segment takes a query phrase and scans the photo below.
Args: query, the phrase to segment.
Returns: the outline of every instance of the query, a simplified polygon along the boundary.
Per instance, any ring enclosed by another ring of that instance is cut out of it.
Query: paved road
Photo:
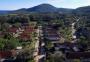
[[[74,35],[76,31],[75,26],[75,25],[80,19],[81,18],[77,19],[76,18],[76,22],[72,23],[72,38],[75,39],[71,42],[76,42],[77,41],[76,36],[77,35]]]
[[[37,32],[38,34],[36,39],[37,39],[35,46],[35,50],[34,55],[35,59],[34,57],[35,62],[44,62],[40,60],[44,60],[43,59],[45,56],[45,51],[43,45],[44,47],[44,43],[41,43],[44,41],[41,39],[42,31],[41,27],[38,27]]]
[[[44,62],[46,54],[45,53],[45,46],[44,48],[45,44],[43,40],[42,33],[43,32],[42,27],[38,28],[40,29],[39,37],[40,35],[39,42],[40,40],[39,47],[39,62]]]
[[[37,29],[37,32],[38,34],[36,38],[37,39],[35,44],[35,48],[34,55],[35,59],[34,57],[35,62],[38,62],[39,60],[38,54],[39,50],[38,47],[39,49],[39,29]]]

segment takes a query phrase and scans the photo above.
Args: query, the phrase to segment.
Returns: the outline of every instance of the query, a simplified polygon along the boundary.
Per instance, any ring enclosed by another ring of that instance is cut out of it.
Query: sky
[[[84,6],[86,6],[90,5],[90,0],[0,0],[0,10],[16,10],[22,8],[28,8],[39,5],[40,4],[47,3],[59,8],[74,8],[72,9]]]

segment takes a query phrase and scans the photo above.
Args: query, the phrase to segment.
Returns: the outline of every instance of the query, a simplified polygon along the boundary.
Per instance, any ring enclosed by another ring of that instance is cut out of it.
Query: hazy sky
[[[90,5],[90,0],[0,0],[0,10],[14,10],[22,8],[29,8],[40,4],[47,3],[51,4],[56,7],[60,7],[59,8],[61,7],[66,8],[75,8],[83,6],[87,6]]]

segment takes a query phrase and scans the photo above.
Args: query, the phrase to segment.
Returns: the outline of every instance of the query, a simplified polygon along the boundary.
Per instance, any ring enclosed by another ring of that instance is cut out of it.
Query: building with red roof
[[[8,51],[0,51],[0,59],[10,58],[11,57],[15,57],[17,55],[15,50],[12,50]]]

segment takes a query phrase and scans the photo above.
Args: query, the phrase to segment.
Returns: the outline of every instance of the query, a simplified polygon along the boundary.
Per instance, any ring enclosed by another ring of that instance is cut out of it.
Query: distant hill
[[[0,14],[8,14],[10,12],[7,10],[0,10]]]
[[[75,9],[63,8],[58,8],[58,12],[61,13],[73,13],[71,12]]]
[[[32,12],[57,12],[57,8],[49,4],[43,4],[30,8],[28,8],[27,11]]]
[[[73,13],[80,14],[90,14],[90,6],[83,6],[85,7],[80,7],[74,10]]]
[[[61,8],[57,8],[49,4],[43,4],[30,8],[25,9],[25,8],[14,11],[14,13],[25,12],[23,13],[33,12],[44,13],[48,12],[47,13],[57,12],[62,13],[69,13],[74,9]]]
[[[59,13],[67,13],[65,14],[70,13],[83,14],[84,14],[88,13],[86,14],[90,13],[90,6],[81,7],[76,9],[62,8],[58,8],[53,6],[49,4],[41,4],[36,6],[35,6],[31,8],[22,8],[17,10],[11,11],[0,11],[0,14],[4,14],[13,13],[31,13],[32,12],[37,13],[35,12],[40,13],[47,13],[45,12],[50,13],[56,12]]]

